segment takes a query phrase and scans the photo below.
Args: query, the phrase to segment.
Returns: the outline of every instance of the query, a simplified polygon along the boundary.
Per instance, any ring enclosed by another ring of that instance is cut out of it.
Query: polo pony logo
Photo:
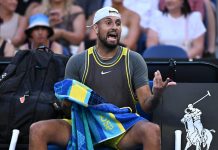
[[[207,94],[200,99],[193,103],[194,104],[189,104],[187,108],[184,110],[185,114],[181,121],[185,126],[186,132],[186,136],[187,142],[185,148],[185,150],[186,150],[191,146],[193,145],[196,146],[196,150],[200,150],[204,148],[206,147],[206,150],[209,150],[213,137],[212,132],[216,133],[215,132],[214,128],[210,130],[203,127],[201,120],[202,111],[199,109],[193,106],[202,100],[206,97],[211,95],[209,91],[207,91]],[[203,145],[203,148],[202,147]]]

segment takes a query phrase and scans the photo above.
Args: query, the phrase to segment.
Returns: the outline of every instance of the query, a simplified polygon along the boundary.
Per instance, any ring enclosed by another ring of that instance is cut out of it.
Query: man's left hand
[[[163,82],[161,74],[159,70],[158,70],[154,73],[153,86],[152,91],[154,96],[156,97],[160,97],[161,96],[163,92],[166,87],[176,85],[176,82],[173,81],[169,78],[168,78],[164,81]]]

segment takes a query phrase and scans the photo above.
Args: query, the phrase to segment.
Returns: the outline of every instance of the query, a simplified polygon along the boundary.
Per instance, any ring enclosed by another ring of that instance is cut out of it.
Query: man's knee
[[[61,119],[52,119],[50,120],[40,121],[32,124],[30,128],[30,140],[34,140],[36,139],[39,141],[46,143],[57,143],[57,144],[65,146],[67,143],[70,137],[71,133],[71,125],[67,122]]]
[[[160,129],[159,125],[149,122],[146,122],[143,127],[144,134],[149,136],[153,135],[154,136],[160,136]]]
[[[30,139],[31,137],[34,138],[41,137],[39,138],[43,137],[44,134],[46,130],[45,128],[47,128],[42,124],[44,124],[43,121],[41,121],[33,123],[30,127]]]
[[[153,132],[160,133],[160,129],[159,125],[152,123],[150,123],[149,128],[152,129]]]
[[[145,146],[150,146],[148,145],[157,146],[160,144],[160,127],[156,124],[149,122],[141,121],[136,124],[128,131],[124,137],[120,142],[119,144],[119,148],[134,147],[138,146],[139,144],[141,147],[141,144]],[[138,138],[133,138],[136,137]]]

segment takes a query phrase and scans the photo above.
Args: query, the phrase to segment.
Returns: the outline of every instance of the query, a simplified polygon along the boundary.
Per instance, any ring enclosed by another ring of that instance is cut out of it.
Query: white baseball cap
[[[92,26],[102,19],[106,17],[113,16],[117,17],[121,19],[121,16],[117,9],[113,8],[114,7],[110,7],[106,6],[108,7],[104,7],[100,9],[96,12],[94,16],[93,23],[91,26],[87,26],[87,27],[91,27]]]

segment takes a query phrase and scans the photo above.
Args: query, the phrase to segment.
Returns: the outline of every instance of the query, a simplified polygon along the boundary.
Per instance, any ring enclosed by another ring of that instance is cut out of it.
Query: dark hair
[[[189,3],[188,0],[184,0],[183,3],[182,7],[181,8],[181,12],[186,18],[188,14],[189,15],[192,11]],[[164,14],[167,14],[168,13],[168,9],[166,7],[166,5],[163,11]]]

